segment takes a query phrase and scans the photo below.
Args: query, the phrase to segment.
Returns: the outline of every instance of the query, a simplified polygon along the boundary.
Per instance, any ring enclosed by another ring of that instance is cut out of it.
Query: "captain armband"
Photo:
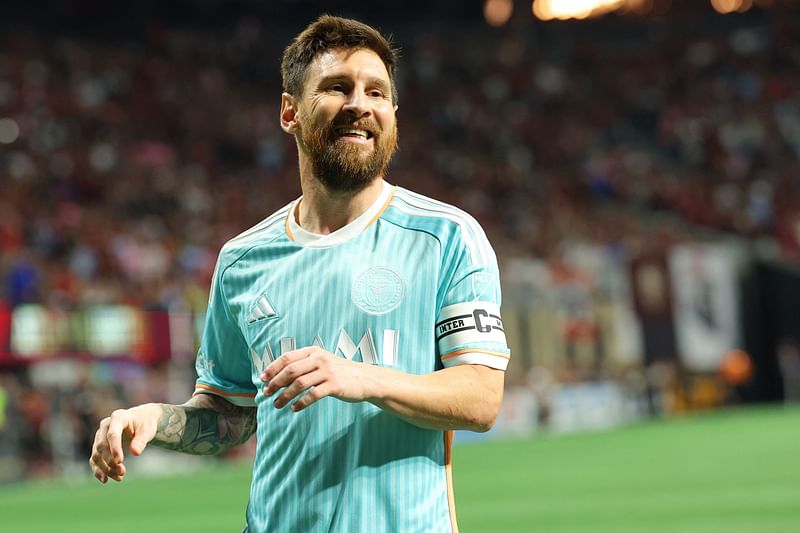
[[[450,305],[442,310],[439,321],[436,325],[436,340],[440,353],[447,353],[459,347],[476,343],[493,343],[507,347],[499,306],[494,303],[477,301]]]

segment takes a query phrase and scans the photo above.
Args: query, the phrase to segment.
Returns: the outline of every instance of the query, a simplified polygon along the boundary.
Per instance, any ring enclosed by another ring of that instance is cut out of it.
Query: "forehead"
[[[389,83],[390,79],[385,65],[379,56],[370,49],[331,49],[319,53],[314,59],[309,66],[307,81],[311,81],[318,78],[337,76],[343,76],[380,78]]]

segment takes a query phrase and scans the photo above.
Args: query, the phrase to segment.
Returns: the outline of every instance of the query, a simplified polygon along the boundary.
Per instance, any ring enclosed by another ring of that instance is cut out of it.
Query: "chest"
[[[332,248],[307,248],[294,246],[272,249],[255,250],[238,262],[236,270],[227,277],[233,296],[228,296],[229,306],[251,350],[265,362],[294,349],[315,345],[340,356],[386,366],[399,366],[399,352],[420,349],[413,343],[432,344],[440,260],[435,248],[423,238],[398,240],[365,239]]]

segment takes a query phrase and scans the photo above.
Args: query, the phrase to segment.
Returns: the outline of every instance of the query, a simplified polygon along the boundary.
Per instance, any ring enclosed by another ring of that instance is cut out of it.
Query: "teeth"
[[[352,134],[357,135],[365,139],[369,138],[368,137],[368,133],[367,132],[363,130],[353,129],[343,129],[342,132],[344,134]]]

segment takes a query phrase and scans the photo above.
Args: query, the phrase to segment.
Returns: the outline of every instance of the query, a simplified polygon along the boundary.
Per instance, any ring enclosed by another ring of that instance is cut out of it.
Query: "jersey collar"
[[[286,231],[288,237],[296,243],[309,247],[328,247],[343,243],[357,236],[372,224],[382,213],[389,204],[395,187],[382,180],[383,187],[380,194],[369,208],[355,219],[341,228],[327,235],[316,234],[303,229],[296,221],[296,214],[302,196],[293,202],[287,216]]]

